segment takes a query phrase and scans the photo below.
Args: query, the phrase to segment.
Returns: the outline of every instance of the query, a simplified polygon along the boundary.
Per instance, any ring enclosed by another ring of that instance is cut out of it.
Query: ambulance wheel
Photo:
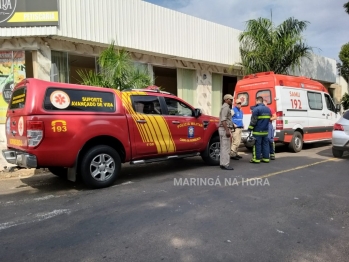
[[[297,131],[295,131],[292,138],[291,142],[289,144],[289,149],[293,152],[297,153],[301,151],[303,146],[303,137],[301,133]]]
[[[214,136],[210,141],[208,145],[208,150],[207,154],[204,154],[201,156],[205,163],[212,166],[216,166],[220,164],[220,140],[218,136]]]
[[[88,186],[92,188],[102,188],[110,186],[114,183],[118,176],[120,172],[121,166],[121,160],[119,155],[117,151],[111,147],[104,145],[101,145],[90,148],[83,157],[80,168],[81,178],[84,183]]]
[[[61,178],[65,178],[65,179],[67,178],[68,170],[67,168],[61,167],[49,167],[48,169],[52,174],[57,176]]]
[[[341,158],[342,157],[344,152],[341,150],[336,149],[332,148],[332,152],[333,156],[337,158]]]

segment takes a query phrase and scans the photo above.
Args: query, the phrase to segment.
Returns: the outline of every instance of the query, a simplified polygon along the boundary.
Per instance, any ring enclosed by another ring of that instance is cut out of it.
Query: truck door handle
[[[321,114],[324,116],[325,116],[325,114]]]
[[[180,124],[180,122],[178,121],[172,121],[173,124]]]
[[[146,123],[146,120],[142,119],[136,121],[139,123]]]

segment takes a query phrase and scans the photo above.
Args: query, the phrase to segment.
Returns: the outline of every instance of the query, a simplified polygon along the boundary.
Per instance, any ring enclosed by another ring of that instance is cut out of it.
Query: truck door
[[[155,156],[162,153],[165,142],[163,136],[161,132],[161,110],[159,107],[160,104],[157,96],[145,95],[131,95],[131,104],[129,109],[130,113],[128,117],[128,121],[130,126],[130,135],[134,158],[150,157]]]
[[[175,141],[176,149],[177,152],[194,151],[202,146],[204,142],[204,129],[202,121],[194,116],[194,110],[186,104],[179,100],[174,98],[165,97],[164,99],[167,107],[167,110],[165,118],[168,125],[174,141]]]

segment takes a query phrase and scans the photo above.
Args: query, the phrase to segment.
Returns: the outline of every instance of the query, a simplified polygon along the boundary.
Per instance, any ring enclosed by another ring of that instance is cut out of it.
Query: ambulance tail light
[[[284,112],[280,111],[276,113],[277,118],[276,121],[276,130],[282,130],[284,128],[283,125],[283,113]]]
[[[43,121],[27,121],[27,141],[28,147],[35,147],[39,145],[43,138],[44,132],[44,125]]]

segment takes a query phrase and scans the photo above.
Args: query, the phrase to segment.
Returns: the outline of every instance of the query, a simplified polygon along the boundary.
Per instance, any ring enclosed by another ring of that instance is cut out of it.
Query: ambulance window
[[[256,95],[256,98],[260,96],[263,97],[264,100],[267,100],[268,104],[267,102],[268,105],[271,104],[271,94],[270,90],[260,90],[262,91],[258,91]]]
[[[313,110],[322,110],[323,108],[322,96],[321,93],[311,92],[308,91],[307,93],[308,97],[309,108]]]
[[[186,116],[193,116],[193,110],[189,107],[180,101],[175,99],[169,98],[165,98],[166,106],[167,104],[168,113],[169,115]]]
[[[249,97],[248,93],[239,93],[237,96],[237,98],[241,100],[241,106],[248,106],[249,104]]]
[[[132,95],[131,98],[134,110],[138,113],[145,114],[162,114],[162,112],[159,100],[157,96],[139,95]]]
[[[25,107],[26,95],[26,87],[22,87],[24,88],[20,88],[14,91],[12,96],[10,106],[9,108],[12,109],[20,109]]]
[[[335,112],[335,107],[332,101],[332,100],[329,95],[325,94],[325,99],[328,111],[329,110]]]

